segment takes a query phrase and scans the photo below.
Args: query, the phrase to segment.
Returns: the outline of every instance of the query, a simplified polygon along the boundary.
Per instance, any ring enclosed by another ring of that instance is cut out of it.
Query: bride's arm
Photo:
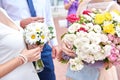
[[[107,9],[109,10],[107,11],[116,10],[120,11],[120,6],[117,2],[113,1],[112,0],[112,5]]]
[[[16,68],[24,63],[24,62],[21,57],[17,57],[3,64],[0,64],[0,78],[12,71]]]
[[[91,0],[84,0],[79,4],[76,14],[78,17],[80,13],[81,14],[83,10],[85,10],[86,9],[88,4]]]
[[[38,47],[37,48],[31,49],[30,50],[24,49],[19,56],[12,59],[2,64],[0,64],[0,78],[1,78],[11,72],[15,69],[23,64],[28,63],[26,62],[31,62],[35,61],[39,59],[40,52],[42,51],[42,48]]]
[[[68,2],[64,1],[64,7],[67,11],[69,9],[75,0],[68,0]]]

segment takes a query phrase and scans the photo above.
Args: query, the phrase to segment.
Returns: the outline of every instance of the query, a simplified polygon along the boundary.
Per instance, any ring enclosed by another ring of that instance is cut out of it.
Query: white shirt
[[[22,50],[26,47],[25,44],[23,37],[23,30],[22,28],[18,26],[18,28],[21,30],[19,31],[13,28],[9,27],[6,25],[0,22],[0,64],[4,63],[14,58],[20,54]],[[6,75],[4,77],[0,78],[0,80],[39,80],[38,76],[36,72],[32,63],[27,63],[25,64],[24,64],[18,67]],[[5,12],[3,11],[2,11],[1,7],[0,10],[0,11]],[[9,19],[8,17],[7,19]]]
[[[31,16],[30,14],[28,5],[26,0],[0,0],[0,7],[4,8],[8,14],[13,20],[18,20],[16,21],[27,18]],[[45,20],[44,20],[47,25],[49,26],[53,26],[54,28],[54,32],[55,34],[53,35],[56,35],[56,32],[52,16],[51,11],[51,9],[50,0],[33,0],[33,4],[36,11],[37,16],[44,17]],[[54,45],[52,46],[58,45],[57,38],[56,36],[55,38],[50,41],[51,45]]]

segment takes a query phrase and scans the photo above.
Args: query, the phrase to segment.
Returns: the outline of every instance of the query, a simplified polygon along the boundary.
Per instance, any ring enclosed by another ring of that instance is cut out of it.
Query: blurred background
[[[61,44],[61,35],[65,33],[64,32],[68,29],[66,29],[67,24],[66,19],[67,14],[67,10],[64,9],[64,1],[62,0],[51,0],[51,2],[52,8],[51,6],[54,21],[55,27],[56,25],[57,37],[58,40],[60,46]],[[63,64],[57,61],[57,59],[54,59],[55,70],[56,76],[56,80],[66,80],[65,76],[67,68],[67,64]],[[98,1],[100,0],[95,0]],[[119,70],[120,72],[120,67]],[[102,5],[101,6],[102,8]]]
[[[66,31],[66,28],[65,28],[67,24],[66,23],[67,10],[64,9],[64,4],[63,0],[51,0],[51,5],[52,5],[51,9],[52,7],[52,11],[55,27],[56,25],[57,37],[59,44],[61,44],[61,42],[60,38],[62,34]],[[56,80],[66,80],[65,75],[67,67],[67,64],[63,64],[57,61],[59,60],[55,59],[54,60],[55,70],[56,76]]]

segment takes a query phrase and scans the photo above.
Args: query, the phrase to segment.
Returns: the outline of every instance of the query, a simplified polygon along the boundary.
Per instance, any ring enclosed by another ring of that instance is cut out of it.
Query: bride
[[[42,48],[38,47],[33,49],[29,49],[31,50],[26,49],[26,47],[23,37],[23,29],[15,24],[14,21],[11,20],[8,16],[6,12],[1,8],[0,9],[0,18],[1,16],[0,21],[0,80],[40,80],[34,67],[32,63],[34,61],[35,61],[39,59],[39,53],[41,52]]]
[[[92,65],[85,65],[85,66],[81,71],[77,72],[71,71],[69,67],[66,74],[67,77],[67,80],[118,80],[117,74],[115,66],[113,66],[107,70],[105,68],[104,64],[101,62],[97,62],[99,63],[96,63]],[[81,12],[82,13],[83,10],[87,8],[87,9],[91,9],[93,7],[98,8],[102,7],[103,10],[108,10],[108,11],[113,9],[117,9],[120,10],[119,8],[119,4],[118,6],[117,3],[111,0],[83,0],[79,6],[77,13],[78,16]],[[65,53],[69,55],[73,55],[74,54],[73,51],[70,50],[68,46],[69,46],[69,45],[63,42],[62,45],[62,49]],[[103,5],[101,7],[101,3],[103,4],[107,6],[103,6]]]

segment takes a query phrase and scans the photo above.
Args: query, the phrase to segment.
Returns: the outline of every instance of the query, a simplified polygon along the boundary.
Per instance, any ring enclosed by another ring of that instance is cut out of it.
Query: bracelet
[[[19,54],[19,57],[23,57],[21,58],[23,61],[25,65],[28,61],[27,57],[21,54]]]

